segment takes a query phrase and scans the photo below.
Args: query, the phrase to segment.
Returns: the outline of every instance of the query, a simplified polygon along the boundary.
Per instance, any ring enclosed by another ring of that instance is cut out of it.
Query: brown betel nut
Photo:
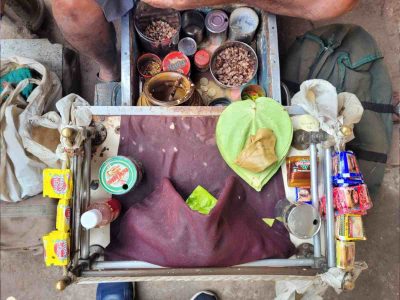
[[[155,20],[150,23],[145,29],[144,34],[150,39],[154,41],[162,41],[166,39],[170,39],[176,34],[177,30],[171,26],[168,22],[161,20]]]
[[[232,46],[227,48],[223,50],[217,55],[215,65],[215,71],[216,77],[222,84],[230,86],[239,86],[250,81],[252,77],[254,71],[255,63],[252,57],[250,52],[246,49],[236,46]]]

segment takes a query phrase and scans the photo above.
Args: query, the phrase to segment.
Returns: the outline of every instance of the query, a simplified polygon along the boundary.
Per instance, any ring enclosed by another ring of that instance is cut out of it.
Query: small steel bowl
[[[246,44],[242,42],[236,41],[229,41],[227,42],[226,42],[216,49],[212,56],[210,64],[210,68],[211,74],[213,78],[216,82],[219,85],[224,88],[237,88],[242,87],[249,83],[254,77],[257,73],[258,69],[258,58],[256,53],[253,48]],[[222,83],[218,80],[216,75],[215,72],[215,67],[216,59],[217,55],[225,49],[231,47],[238,47],[246,49],[250,54],[254,62],[254,68],[253,73],[250,80],[238,86],[234,86],[226,85]]]

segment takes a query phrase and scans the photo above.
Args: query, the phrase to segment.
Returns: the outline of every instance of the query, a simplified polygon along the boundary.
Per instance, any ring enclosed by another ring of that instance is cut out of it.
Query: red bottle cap
[[[174,51],[165,56],[164,61],[163,59],[162,66],[164,71],[174,71],[179,72],[187,76],[189,76],[188,75],[190,71],[190,61],[188,57],[182,53],[178,51]]]
[[[195,65],[200,68],[204,68],[207,67],[210,61],[210,57],[209,53],[205,50],[200,50],[195,53],[194,60]]]

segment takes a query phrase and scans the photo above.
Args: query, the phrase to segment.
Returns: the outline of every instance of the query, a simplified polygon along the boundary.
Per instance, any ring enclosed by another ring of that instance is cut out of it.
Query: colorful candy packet
[[[58,199],[70,199],[72,196],[72,174],[71,170],[67,169],[43,169],[43,196],[46,197]]]
[[[347,186],[363,184],[364,182],[363,177],[359,169],[356,157],[352,151],[342,151],[333,153],[332,162],[332,167],[333,173],[332,178],[334,186]]]
[[[335,229],[336,238],[342,241],[347,241],[366,240],[362,219],[363,218],[359,215],[350,214],[341,215],[336,218]]]
[[[312,203],[311,187],[296,187],[295,189],[296,199],[295,197],[296,202],[301,203],[313,204]]]
[[[58,231],[65,232],[69,232],[70,228],[71,209],[70,204],[70,200],[68,199],[60,199],[57,206],[56,224],[56,228]]]
[[[335,212],[335,216],[346,214],[350,214],[365,215],[367,210],[373,207],[373,205],[366,185],[362,183],[362,185],[342,187],[333,187],[333,197]],[[320,209],[322,214],[325,214],[326,199],[322,196],[320,203]]]
[[[354,268],[355,256],[355,242],[343,241],[337,240],[336,243],[336,263],[338,268],[345,269],[346,271],[350,271]]]
[[[344,187],[333,187],[333,198],[336,209],[340,214],[347,214],[352,213],[358,214],[363,211],[369,210],[373,206],[366,184],[361,185]]]
[[[44,249],[44,255],[45,263],[47,267],[52,266],[68,266],[70,259],[70,234],[56,230],[49,233],[49,234],[42,237],[43,241]]]
[[[289,187],[311,187],[311,175],[310,156],[292,156],[287,158],[286,157],[287,175],[287,181]]]

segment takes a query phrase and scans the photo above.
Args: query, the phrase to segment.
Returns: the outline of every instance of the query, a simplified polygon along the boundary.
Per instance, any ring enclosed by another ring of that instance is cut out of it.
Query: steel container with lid
[[[231,13],[229,21],[229,39],[244,42],[250,44],[254,38],[259,22],[259,18],[256,12],[252,9],[248,7],[241,7],[236,9]]]
[[[313,237],[320,230],[321,224],[321,218],[319,213],[312,205],[301,203],[296,205],[294,204],[288,207],[285,213],[284,219],[284,223],[290,233],[297,237],[301,239],[308,239]]]
[[[196,41],[192,38],[188,37],[184,37],[186,38],[181,39],[178,44],[178,50],[190,58],[196,53],[197,49],[197,45]]]
[[[298,238],[303,239],[307,239],[311,238],[319,232],[321,225],[321,217],[317,209],[316,209],[311,205],[304,203],[298,203],[294,204],[286,199],[283,199],[278,202],[275,207],[275,214],[276,218],[282,221],[289,232]]]
[[[211,10],[206,16],[205,20],[205,24],[207,31],[208,37],[212,44],[219,44],[225,41],[227,37],[227,32],[229,21],[229,19],[227,15],[224,11],[220,10]]]
[[[203,14],[201,12],[194,10],[189,10],[191,11],[186,11],[181,15],[182,31],[184,35],[184,36],[193,38],[196,42],[198,44],[200,44],[203,40],[204,36],[204,32],[205,22]]]

